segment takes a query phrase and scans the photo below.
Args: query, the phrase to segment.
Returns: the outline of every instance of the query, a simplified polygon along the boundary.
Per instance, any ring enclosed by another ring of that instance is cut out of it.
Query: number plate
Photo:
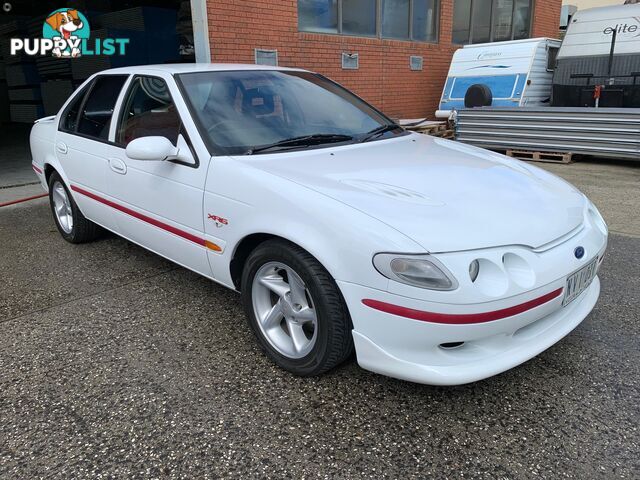
[[[564,297],[562,305],[564,306],[568,304],[576,298],[590,285],[596,274],[598,257],[597,257],[587,265],[569,276],[566,281]]]

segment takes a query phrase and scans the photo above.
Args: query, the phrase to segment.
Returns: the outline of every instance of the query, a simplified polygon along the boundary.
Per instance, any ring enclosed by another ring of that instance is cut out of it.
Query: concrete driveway
[[[295,378],[273,366],[260,352],[249,331],[237,295],[111,234],[92,244],[76,246],[65,243],[55,229],[45,200],[0,208],[0,478],[335,478],[640,478],[640,287],[639,168],[619,165],[577,164],[548,167],[570,178],[592,195],[613,229],[609,250],[601,272],[603,294],[593,313],[566,339],[526,364],[491,379],[461,387],[440,388],[401,382],[363,371],[352,361],[320,378]]]

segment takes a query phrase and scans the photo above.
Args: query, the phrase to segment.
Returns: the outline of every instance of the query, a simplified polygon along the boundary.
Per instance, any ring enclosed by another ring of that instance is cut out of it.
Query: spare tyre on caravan
[[[631,107],[640,108],[640,4],[629,4],[580,10],[575,13],[568,25],[566,35],[558,53],[556,69],[553,78],[552,105],[562,107]]]

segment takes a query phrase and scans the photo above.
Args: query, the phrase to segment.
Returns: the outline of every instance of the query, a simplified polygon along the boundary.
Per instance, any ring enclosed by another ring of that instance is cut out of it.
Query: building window
[[[491,41],[491,22],[492,0],[472,0],[472,27],[471,31],[473,43],[482,43]]]
[[[530,31],[532,0],[454,0],[454,13],[452,38],[454,43],[460,44],[477,43],[523,39],[529,37]]]
[[[298,22],[300,31],[384,38],[424,42],[436,42],[438,37],[439,0],[298,0]]]
[[[341,33],[348,35],[367,36],[376,36],[376,0],[341,0],[341,24],[342,28]]]
[[[524,39],[530,37],[531,13],[533,0],[515,0],[513,23],[513,39]]]
[[[471,0],[455,0],[454,5],[452,39],[453,43],[462,44],[469,43],[470,35],[471,4]]]
[[[492,22],[493,36],[493,41],[504,41],[512,39],[512,27],[514,0],[503,0],[496,4]]]
[[[299,30],[304,31],[309,31],[325,33],[338,33],[338,0],[298,0],[298,16]]]
[[[412,19],[412,39],[416,41],[437,42],[438,14],[438,0],[413,0]]]
[[[386,38],[399,39],[410,39],[409,28],[410,4],[409,0],[382,0],[382,36]]]

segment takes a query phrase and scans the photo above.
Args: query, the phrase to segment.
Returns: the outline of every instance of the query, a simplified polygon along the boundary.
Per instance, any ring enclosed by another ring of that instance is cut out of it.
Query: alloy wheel
[[[54,211],[59,224],[63,231],[68,234],[72,233],[73,227],[73,213],[70,199],[64,186],[60,182],[56,181],[53,185],[52,190],[52,195]]]
[[[257,322],[262,333],[273,348],[286,357],[294,359],[305,357],[313,348],[317,338],[317,316],[313,301],[309,291],[301,277],[290,267],[280,262],[267,262],[259,268],[253,280],[252,289],[252,303]]]

